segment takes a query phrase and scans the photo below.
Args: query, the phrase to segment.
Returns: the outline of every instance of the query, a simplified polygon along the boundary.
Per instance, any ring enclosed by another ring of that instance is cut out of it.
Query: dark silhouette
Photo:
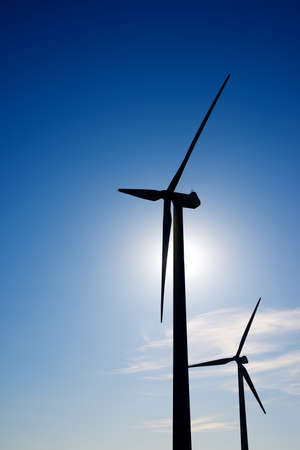
[[[164,294],[167,258],[172,219],[171,214],[171,202],[173,203],[174,213],[174,240],[173,291],[173,450],[191,450],[190,402],[189,395],[188,361],[187,354],[186,308],[185,291],[184,256],[183,225],[182,207],[195,209],[200,205],[200,201],[195,191],[189,194],[178,193],[174,192],[194,147],[212,111],[230,76],[228,75],[213,102],[199,128],[188,150],[184,159],[174,177],[166,190],[159,191],[155,190],[133,189],[119,189],[119,191],[128,194],[144,199],[149,200],[156,201],[160,199],[164,200],[163,226],[162,249],[162,273],[161,296],[161,322],[163,317]]]
[[[243,380],[245,379],[252,392],[259,404],[265,414],[267,414],[262,404],[253,384],[247,371],[243,364],[248,364],[248,360],[246,356],[240,356],[242,349],[246,339],[253,320],[258,307],[261,300],[261,297],[258,301],[249,321],[244,332],[237,351],[236,355],[232,357],[228,358],[224,358],[207,362],[191,365],[189,367],[211,366],[216,365],[222,365],[234,361],[237,363],[238,371],[239,400],[240,420],[241,450],[248,450],[248,440],[247,433],[246,414],[245,404],[244,389],[244,385]]]
[[[164,293],[166,269],[170,232],[172,220],[171,213],[171,202],[178,202],[182,207],[195,208],[200,205],[200,201],[195,191],[188,195],[174,192],[180,179],[184,169],[199,137],[214,107],[226,84],[230,76],[230,73],[225,80],[211,106],[208,111],[199,128],[188,150],[184,159],[172,180],[167,189],[162,191],[143,189],[119,189],[120,192],[135,196],[147,200],[156,201],[160,199],[164,199],[163,229],[162,252],[162,273],[161,296],[161,320],[162,322],[163,313]]]

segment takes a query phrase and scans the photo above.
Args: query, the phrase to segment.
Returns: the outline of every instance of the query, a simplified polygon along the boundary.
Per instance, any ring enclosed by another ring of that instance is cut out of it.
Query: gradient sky
[[[172,321],[172,272],[167,273],[165,321],[160,325],[160,271],[162,204],[147,202],[117,193],[118,187],[165,189],[178,167],[202,119],[228,72],[232,75],[198,143],[178,186],[179,192],[197,191],[202,203],[200,209],[185,212],[187,307],[189,326],[189,362],[232,355],[259,296],[263,298],[245,346],[249,370],[268,414],[264,417],[251,393],[246,391],[249,443],[256,450],[296,448],[299,441],[300,386],[299,223],[299,195],[300,35],[298,2],[109,2],[10,2],[1,5],[1,154],[1,285],[0,444],[4,450],[134,450],[171,449],[172,371],[171,325]],[[194,369],[190,378],[193,449],[240,449],[237,379],[234,367]]]

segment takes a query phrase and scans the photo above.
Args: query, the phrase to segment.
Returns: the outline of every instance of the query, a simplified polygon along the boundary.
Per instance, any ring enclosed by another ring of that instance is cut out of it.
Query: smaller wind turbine
[[[248,364],[248,360],[246,356],[240,356],[243,347],[256,312],[260,302],[261,298],[260,297],[247,325],[242,337],[236,354],[232,357],[228,358],[224,358],[202,363],[191,365],[188,366],[191,367],[209,366],[218,365],[222,365],[234,361],[237,363],[238,371],[239,400],[240,418],[241,450],[248,450],[248,441],[247,432],[246,413],[245,404],[244,389],[244,385],[243,380],[245,379],[248,385],[263,411],[266,415],[266,412],[263,406],[247,371],[243,364]]]

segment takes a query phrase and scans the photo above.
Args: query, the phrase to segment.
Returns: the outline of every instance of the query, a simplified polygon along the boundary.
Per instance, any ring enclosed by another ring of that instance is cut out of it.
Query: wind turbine
[[[245,406],[244,387],[244,378],[264,413],[267,414],[258,395],[252,382],[247,370],[243,365],[248,363],[248,360],[246,356],[240,356],[243,347],[256,312],[260,302],[261,298],[260,297],[247,325],[243,334],[236,354],[232,357],[228,358],[224,358],[202,363],[191,365],[189,365],[190,368],[195,367],[222,365],[226,364],[234,360],[237,364],[238,370],[239,402],[240,418],[240,425],[241,447],[242,450],[248,450],[248,440],[247,433],[246,412]]]
[[[230,73],[226,78],[203,120],[178,170],[166,190],[130,189],[119,189],[120,192],[144,199],[154,201],[161,199],[164,201],[163,218],[161,294],[161,322],[163,317],[164,294],[167,258],[172,220],[171,211],[171,201],[173,205],[173,216],[174,220],[173,233],[173,249],[174,253],[173,264],[173,450],[191,450],[190,411],[188,368],[187,345],[186,314],[185,285],[183,227],[183,208],[197,208],[201,203],[195,191],[189,194],[177,193],[175,190],[190,156],[205,125],[230,76]]]

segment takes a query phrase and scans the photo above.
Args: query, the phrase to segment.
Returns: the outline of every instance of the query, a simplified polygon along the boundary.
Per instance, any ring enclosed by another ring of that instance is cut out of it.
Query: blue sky
[[[298,421],[300,403],[299,206],[299,74],[299,7],[296,2],[211,2],[209,7],[206,2],[88,2],[7,2],[1,13],[1,174],[1,357],[1,446],[7,450],[97,450],[171,448],[171,374],[172,273],[167,272],[165,323],[159,323],[160,267],[162,206],[118,194],[118,187],[163,189],[169,184],[211,102],[228,72],[232,75],[196,147],[177,189],[182,192],[197,191],[202,203],[196,211],[185,211],[187,306],[189,325],[189,356],[191,363],[233,354],[258,297],[263,297],[245,347],[251,374],[268,414],[264,417],[250,393],[246,391],[249,443],[256,450],[294,448],[299,440]],[[190,378],[194,449],[239,449],[238,406],[235,368],[194,370]]]

